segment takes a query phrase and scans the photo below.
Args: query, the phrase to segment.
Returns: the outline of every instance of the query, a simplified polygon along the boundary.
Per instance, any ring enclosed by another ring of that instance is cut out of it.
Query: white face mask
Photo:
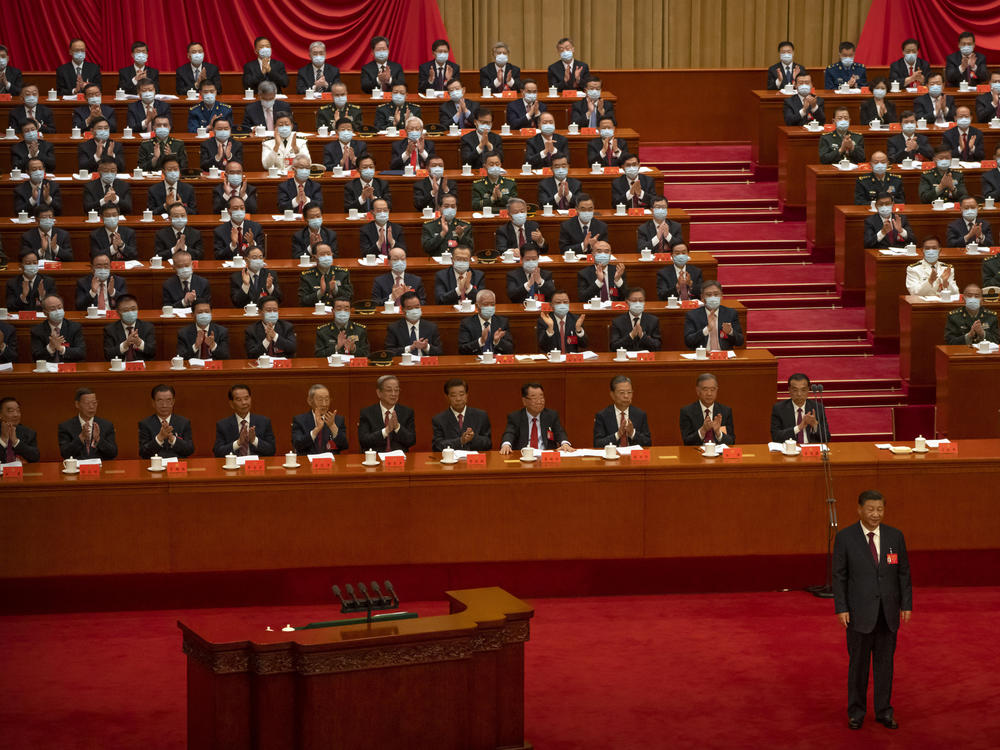
[[[101,104],[101,95],[91,96],[87,98],[87,103],[91,106],[96,106]]]
[[[555,127],[554,123],[547,122],[541,124],[540,129],[542,133],[546,135],[550,135],[555,132]]]
[[[916,123],[903,123],[901,127],[902,131],[905,135],[912,135],[916,130]]]
[[[629,179],[634,179],[638,176],[639,172],[639,166],[627,166],[623,169],[626,175]]]
[[[797,91],[800,96],[804,97],[810,94],[811,90],[811,86],[808,84],[801,84],[797,86]]]
[[[376,50],[374,53],[374,58],[377,62],[382,63],[386,62],[388,60],[389,54],[388,50]]]
[[[961,117],[956,119],[956,123],[959,127],[964,129],[969,127],[971,123],[971,119],[968,117]]]
[[[587,95],[590,99],[595,100],[600,99],[601,93],[601,89],[596,89],[590,88],[592,89],[587,89]]]
[[[568,49],[560,52],[560,57],[563,62],[568,63],[572,62],[574,55],[574,51]]]
[[[278,126],[277,131],[278,136],[284,139],[286,139],[290,137],[292,130],[291,126],[287,125]]]
[[[347,101],[347,95],[337,95],[333,97],[334,104],[336,108],[341,109],[346,105]]]
[[[891,217],[892,213],[892,206],[878,206],[878,212],[879,216],[883,219],[887,219]]]
[[[537,92],[525,92],[524,97],[525,103],[532,104],[537,101]]]
[[[322,67],[325,62],[325,55],[313,55],[311,59],[314,66],[318,67]]]
[[[199,66],[203,63],[204,59],[204,53],[192,53],[190,59],[194,65]]]
[[[155,91],[144,91],[139,95],[142,101],[147,104],[153,102],[155,98]]]
[[[503,66],[507,64],[508,60],[508,55],[501,53],[495,56],[495,61],[498,66]]]
[[[215,104],[216,100],[216,94],[212,92],[207,92],[202,95],[202,99],[205,105],[211,108]]]
[[[148,57],[148,53],[136,52],[133,56],[135,63],[139,65],[144,65],[147,61]]]
[[[439,65],[443,65],[448,60],[449,56],[449,52],[445,51],[446,52],[439,52],[435,54],[435,60]]]
[[[435,178],[439,178],[443,177],[444,173],[444,167],[439,165],[435,165],[430,167],[429,171],[431,176]]]
[[[791,64],[793,60],[793,53],[781,53],[780,58],[781,62],[786,66]]]

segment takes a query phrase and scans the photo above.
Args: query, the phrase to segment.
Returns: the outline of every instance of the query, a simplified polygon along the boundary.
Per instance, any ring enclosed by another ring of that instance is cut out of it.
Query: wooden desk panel
[[[158,270],[147,267],[114,273],[125,277],[129,293],[137,297],[142,309],[161,308],[161,286],[171,272],[168,268]],[[656,276],[663,264],[639,260],[639,254],[616,254],[625,264],[629,286],[639,286],[645,289],[649,300],[656,298]],[[223,268],[223,261],[200,261],[197,273],[209,281],[214,305],[220,308],[231,307],[229,280],[235,269]],[[370,299],[374,278],[388,271],[385,266],[364,266],[356,259],[340,258],[336,264],[349,270],[354,288],[354,300]],[[65,298],[68,309],[73,306],[77,279],[90,274],[90,264],[65,262],[60,269],[47,269],[42,272],[55,280],[57,291]],[[279,258],[268,260],[268,268],[277,272],[279,285],[288,306],[296,306],[301,268],[295,260]],[[552,263],[546,263],[544,269],[552,272],[555,286],[567,290],[572,300],[576,298],[577,275],[587,262],[567,263],[557,254],[552,254]],[[476,262],[473,267],[484,272],[487,288],[495,290],[501,303],[506,302],[506,274],[519,265],[499,262],[491,264]],[[443,267],[431,258],[417,256],[407,258],[407,272],[420,276],[428,296],[428,302],[433,304],[435,275]],[[705,279],[717,278],[718,263],[709,252],[690,252],[691,264],[701,269]],[[0,273],[0,284],[5,284],[7,279],[20,273],[20,263],[12,263]]]
[[[899,296],[906,292],[905,280],[907,265],[919,260],[920,256],[883,256],[877,249],[865,249],[865,295],[866,327],[872,335],[876,344],[883,345],[898,339],[900,331]],[[981,278],[981,267],[986,255],[968,255],[963,248],[942,248],[940,259],[954,266],[956,280],[960,289],[970,282],[980,283]]]
[[[986,438],[1000,436],[1000,390],[997,386],[1000,381],[1000,355],[994,354],[986,355],[978,354],[969,347],[940,345],[935,348],[934,355],[937,390],[937,418],[938,432],[950,439]]]
[[[270,214],[259,214],[252,217],[263,226],[269,254],[272,258],[291,258],[291,236],[305,227],[301,220],[293,221],[273,220]],[[608,224],[608,239],[613,249],[619,248],[624,252],[636,250],[638,227],[649,220],[650,216],[616,216],[613,211],[597,211],[594,215]],[[339,258],[358,258],[360,253],[360,229],[365,219],[348,220],[345,214],[326,214],[324,225],[337,232]],[[87,222],[84,217],[63,216],[58,219],[58,226],[69,231],[74,249],[74,260],[89,261],[89,234],[101,224]],[[153,255],[156,232],[170,224],[157,215],[152,222],[143,222],[138,217],[129,217],[125,225],[136,230],[139,259],[147,260]],[[460,211],[458,217],[473,222],[474,241],[477,249],[493,248],[496,230],[509,220],[497,215],[491,218],[473,219],[472,212]],[[391,221],[402,225],[410,255],[421,256],[420,233],[425,220],[421,214],[411,211],[393,211]],[[200,230],[206,259],[213,258],[213,231],[220,223],[217,214],[197,214],[189,217],[188,226]],[[34,225],[18,224],[6,219],[0,223],[0,235],[5,247],[20,248],[22,234]],[[569,217],[554,214],[550,218],[539,214],[534,217],[550,245],[558,248],[559,225]],[[668,217],[681,224],[684,237],[690,237],[690,218],[686,210],[670,209]]]
[[[177,413],[192,419],[197,456],[212,456],[215,422],[232,413],[225,394],[232,383],[247,383],[253,390],[255,411],[271,418],[280,454],[290,449],[292,417],[308,410],[305,397],[311,384],[324,381],[331,389],[334,406],[346,420],[351,453],[358,452],[357,425],[361,409],[375,401],[375,379],[390,372],[399,376],[402,383],[401,403],[416,409],[417,450],[430,450],[432,433],[429,419],[448,406],[441,387],[449,377],[464,377],[470,384],[470,404],[489,412],[495,449],[499,449],[507,414],[521,407],[520,386],[535,380],[545,386],[547,406],[558,411],[571,440],[580,447],[592,447],[593,415],[610,403],[608,393],[610,380],[615,374],[628,373],[636,388],[636,406],[647,412],[655,441],[680,443],[678,409],[694,400],[696,376],[705,371],[715,372],[720,382],[720,401],[734,408],[738,440],[749,442],[768,439],[770,409],[776,397],[777,379],[776,359],[765,350],[745,350],[735,359],[708,362],[682,359],[679,352],[659,352],[651,362],[614,363],[612,354],[600,354],[598,360],[562,365],[535,361],[504,365],[482,365],[468,356],[441,357],[440,365],[413,367],[372,368],[329,367],[324,359],[297,358],[289,369],[259,370],[255,363],[240,359],[224,362],[222,370],[189,369],[171,372],[168,362],[151,362],[143,372],[111,373],[106,363],[81,363],[76,374],[34,374],[30,365],[16,365],[14,372],[3,375],[4,391],[21,399],[25,423],[37,431],[44,460],[58,460],[57,425],[72,416],[74,390],[84,385],[92,387],[101,399],[101,415],[115,423],[121,459],[137,457],[137,423],[152,413],[150,391],[158,382],[172,383],[178,391]]]

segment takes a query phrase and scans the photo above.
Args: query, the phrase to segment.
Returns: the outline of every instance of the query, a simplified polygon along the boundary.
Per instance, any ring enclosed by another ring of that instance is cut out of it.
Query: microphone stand
[[[832,579],[832,550],[834,538],[838,527],[836,500],[834,496],[832,469],[829,458],[829,431],[822,394],[824,390],[823,384],[811,384],[811,390],[816,398],[821,417],[819,424],[819,429],[821,445],[821,459],[823,466],[828,514],[827,525],[828,534],[826,560],[826,571],[825,584],[807,587],[806,591],[820,598],[833,598]]]

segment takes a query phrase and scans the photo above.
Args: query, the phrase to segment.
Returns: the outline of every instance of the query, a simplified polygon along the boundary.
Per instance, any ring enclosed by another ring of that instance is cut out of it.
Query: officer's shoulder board
[[[949,316],[953,316],[958,315],[963,313],[965,308],[961,308],[957,308],[949,312]]]
[[[908,268],[909,267],[912,268],[918,266],[923,262],[921,261],[916,261],[916,262],[909,264]]]
[[[349,272],[349,269],[345,267],[338,266],[334,266],[332,270],[339,271]]]
[[[301,270],[300,276],[304,277],[313,273],[315,269],[310,269],[302,271]]]
[[[352,325],[357,328],[366,329],[366,325],[352,321]]]

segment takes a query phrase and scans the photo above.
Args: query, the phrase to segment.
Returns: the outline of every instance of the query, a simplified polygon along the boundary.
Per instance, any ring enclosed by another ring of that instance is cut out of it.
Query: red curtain
[[[867,65],[887,65],[901,57],[901,43],[911,37],[919,40],[921,47],[920,56],[936,66],[943,66],[947,55],[958,50],[958,33],[971,30],[976,36],[976,50],[986,55],[991,67],[1000,63],[1000,0],[874,0],[867,17],[857,47],[856,59]]]
[[[0,42],[10,49],[12,65],[23,70],[52,70],[68,60],[68,41],[79,36],[88,44],[88,59],[107,71],[131,64],[131,42],[142,39],[150,46],[150,66],[170,72],[185,62],[188,41],[200,41],[206,45],[206,59],[224,71],[237,71],[254,56],[253,39],[260,35],[270,38],[274,58],[293,70],[307,63],[309,42],[324,41],[330,63],[345,70],[356,70],[371,59],[370,38],[380,34],[390,39],[390,58],[411,70],[431,58],[431,42],[447,36],[436,0],[340,0],[331,3],[314,0],[243,0],[237,4],[231,0],[142,0],[138,3],[120,0],[4,0],[0,18]]]

